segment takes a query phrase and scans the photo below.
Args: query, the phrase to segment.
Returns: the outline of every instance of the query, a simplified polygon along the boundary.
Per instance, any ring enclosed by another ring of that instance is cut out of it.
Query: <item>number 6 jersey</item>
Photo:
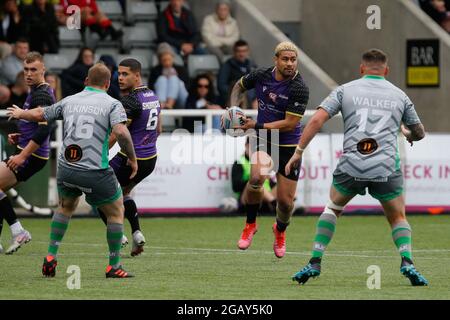
[[[129,95],[122,97],[122,103],[126,111],[129,123],[128,127],[132,138],[137,159],[140,160],[146,160],[155,157],[157,153],[156,144],[158,133],[157,129],[160,111],[161,110],[158,98],[147,86],[141,86],[132,90],[132,91]]]
[[[344,173],[357,178],[374,179],[387,177],[400,168],[400,160],[398,152],[397,139],[401,123],[408,125],[419,124],[420,120],[411,101],[406,94],[383,77],[367,75],[362,78],[342,85],[335,89],[318,107],[328,112],[331,117],[341,111],[344,123],[344,139],[343,154],[339,161],[337,168]]]
[[[44,117],[47,121],[54,120],[63,120],[64,124],[63,143],[62,149],[59,158],[59,164],[66,167],[84,170],[92,170],[105,169],[109,167],[109,161],[108,157],[109,149],[108,141],[113,126],[120,123],[126,123],[127,117],[125,110],[121,102],[111,97],[104,91],[88,86],[81,92],[63,99],[57,103],[45,108],[44,109]]]

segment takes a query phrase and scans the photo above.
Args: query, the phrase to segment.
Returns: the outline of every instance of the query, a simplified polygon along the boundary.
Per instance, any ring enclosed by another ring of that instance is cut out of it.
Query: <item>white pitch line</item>
[[[199,254],[197,255],[206,254],[264,254],[273,255],[273,251],[261,250],[254,250],[252,249],[244,251],[246,252],[236,249],[201,248],[179,247],[170,247],[148,246],[147,249],[166,250],[176,250],[173,252],[153,252],[149,254],[162,255],[180,255]],[[363,253],[368,253],[393,252],[386,250],[355,250],[353,251],[335,251],[327,252],[326,256],[344,257],[367,258],[383,258],[390,259],[398,256],[397,254],[387,255],[374,255],[360,254]],[[61,245],[87,246],[94,247],[104,247],[107,245],[87,243],[72,243],[68,242]],[[310,256],[310,251],[286,251],[286,254],[291,255],[306,256]],[[449,252],[450,250],[446,249],[432,249],[428,250],[424,249],[413,250],[413,253],[422,252]],[[428,260],[443,259],[445,260],[450,258],[444,257],[435,258],[429,257],[421,257],[420,259]],[[47,244],[47,242],[41,241],[35,241],[35,243],[42,243]]]

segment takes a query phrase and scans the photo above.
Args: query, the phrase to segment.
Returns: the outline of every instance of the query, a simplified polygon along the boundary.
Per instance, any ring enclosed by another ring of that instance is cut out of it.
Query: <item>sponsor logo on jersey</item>
[[[267,89],[266,85],[265,87],[264,85],[262,90],[264,93]]]
[[[149,102],[146,102],[142,103],[143,110],[152,109],[158,108],[160,106],[159,101],[153,101]]]
[[[288,100],[288,97],[284,95],[280,94],[279,97],[285,100]]]
[[[145,97],[150,97],[154,96],[154,93],[151,91],[147,91],[149,92],[144,92],[143,95]]]

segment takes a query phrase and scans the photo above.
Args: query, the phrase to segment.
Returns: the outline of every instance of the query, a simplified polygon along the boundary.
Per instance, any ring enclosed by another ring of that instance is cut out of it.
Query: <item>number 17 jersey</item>
[[[400,162],[397,143],[398,135],[402,121],[405,125],[413,125],[421,122],[410,99],[406,94],[383,77],[367,75],[360,79],[342,85],[337,88],[318,106],[325,110],[331,117],[341,111],[344,123],[344,137],[343,154],[339,161],[337,169],[353,177],[369,179],[384,178],[389,176],[400,168]]]

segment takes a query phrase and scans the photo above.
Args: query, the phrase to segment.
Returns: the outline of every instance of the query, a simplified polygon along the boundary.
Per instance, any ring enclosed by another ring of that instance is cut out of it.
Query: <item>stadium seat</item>
[[[188,56],[188,63],[187,61],[189,76],[193,78],[199,74],[205,72],[210,72],[217,76],[220,66],[218,59],[215,55],[194,55],[192,54]]]
[[[123,40],[123,47],[126,51],[132,48],[151,48],[156,46],[154,42],[157,38],[156,29],[155,24],[147,24],[147,25],[143,27],[142,26],[128,27],[123,28],[124,33]]]
[[[62,54],[45,54],[44,57],[44,62],[47,70],[49,70],[58,74],[61,74],[62,71],[67,68],[75,61],[70,58]]]
[[[82,37],[80,31],[76,29],[71,30],[64,26],[59,26],[59,35],[61,47],[79,47],[83,45]]]
[[[120,5],[118,1],[117,0],[115,1],[101,1],[97,3],[100,10],[110,19],[114,21],[122,21],[124,18],[122,10]]]
[[[118,62],[118,57],[119,53],[117,49],[113,48],[98,48],[95,52],[95,61],[98,61],[101,56],[104,55],[109,55],[113,57],[117,64]]]
[[[134,1],[130,3],[130,9],[128,14],[130,15],[130,20],[134,22],[141,21],[153,21],[157,19],[158,13],[156,6],[154,2],[142,2]]]
[[[77,48],[63,48],[59,50],[58,55],[66,57],[67,59],[73,63],[76,59],[79,53],[79,49]]]

